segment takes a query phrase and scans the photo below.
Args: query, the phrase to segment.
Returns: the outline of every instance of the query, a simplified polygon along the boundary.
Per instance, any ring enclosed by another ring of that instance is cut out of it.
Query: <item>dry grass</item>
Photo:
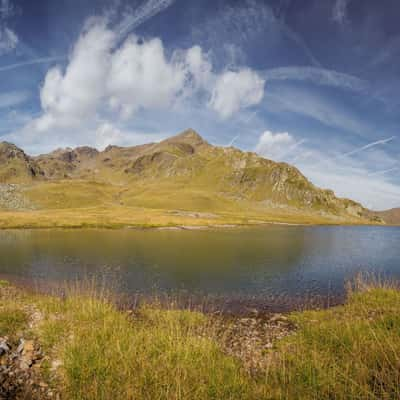
[[[300,210],[292,206],[275,208],[261,202],[241,197],[231,197],[219,191],[213,186],[207,186],[207,182],[192,186],[178,180],[164,182],[159,181],[137,182],[123,186],[114,184],[75,179],[33,183],[22,188],[20,193],[31,204],[35,206],[34,210],[8,211],[0,208],[0,228],[51,228],[55,227],[70,228],[100,227],[105,228],[138,227],[200,226],[237,225],[248,225],[273,222],[280,223],[309,224],[366,224],[367,220],[323,214],[304,209]]]
[[[400,305],[400,293],[393,284],[376,280],[372,281],[358,278],[351,287],[347,303],[343,306],[321,311],[310,311],[294,314],[292,318],[298,327],[297,334],[289,338],[279,346],[273,368],[267,373],[267,380],[276,398],[293,399],[400,399],[400,317],[398,312]]]
[[[117,310],[106,291],[90,285],[84,292],[79,288],[66,291],[63,297],[22,295],[9,301],[10,307],[23,309],[28,303],[41,311],[43,319],[34,332],[48,354],[62,361],[56,383],[66,399],[281,399],[400,399],[400,293],[393,284],[359,279],[351,286],[347,303],[341,306],[319,311],[307,311],[293,314],[289,317],[297,326],[296,332],[265,352],[269,367],[255,376],[248,375],[238,360],[224,354],[214,336],[213,326],[204,314],[187,310],[163,309],[156,305],[143,306],[133,315]],[[7,301],[2,298],[2,311],[7,308]]]

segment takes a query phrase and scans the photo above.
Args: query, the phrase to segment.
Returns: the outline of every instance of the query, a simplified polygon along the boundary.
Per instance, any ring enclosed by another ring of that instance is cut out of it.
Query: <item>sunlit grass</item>
[[[378,285],[359,280],[355,285],[357,289],[350,292],[347,303],[343,306],[321,311],[310,311],[293,314],[292,318],[298,327],[296,335],[290,337],[278,347],[274,367],[268,372],[267,381],[277,398],[326,399],[400,399],[400,317],[399,313],[400,301],[400,292],[391,285],[384,284]]]
[[[35,207],[31,210],[0,210],[0,228],[111,228],[134,227],[143,228],[177,226],[251,225],[270,222],[304,224],[358,224],[367,223],[367,220],[323,214],[311,210],[288,207],[272,208],[252,198],[238,197],[230,197],[216,186],[208,187],[207,182],[199,181],[193,187],[187,183],[178,180],[143,183],[134,182],[130,185],[126,186],[77,179],[73,180],[48,181],[26,185],[22,191],[23,196]]]
[[[22,313],[28,304],[41,311],[43,318],[33,331],[49,358],[62,361],[57,373],[57,385],[66,399],[284,399],[400,399],[400,293],[395,285],[377,281],[371,283],[359,278],[349,286],[348,300],[344,305],[324,310],[297,312],[288,316],[296,325],[296,331],[264,352],[268,368],[251,375],[244,368],[239,360],[225,354],[219,344],[212,321],[207,315],[193,311],[162,307],[158,304],[140,306],[134,314],[118,310],[106,290],[90,285],[83,290],[78,286],[65,290],[61,297],[28,294],[24,293],[9,300],[2,298],[1,335],[20,328],[28,322]]]

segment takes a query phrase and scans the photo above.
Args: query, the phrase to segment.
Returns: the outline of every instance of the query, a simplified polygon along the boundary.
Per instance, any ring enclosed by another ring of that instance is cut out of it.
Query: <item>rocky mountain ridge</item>
[[[35,157],[30,157],[12,143],[0,143],[0,183],[28,183],[44,181],[73,180],[85,180],[123,186],[127,188],[145,188],[150,193],[156,187],[163,187],[167,185],[181,186],[186,191],[190,189],[196,192],[206,191],[233,201],[246,201],[268,208],[290,207],[301,210],[306,209],[321,213],[359,218],[366,218],[367,210],[361,205],[351,200],[337,198],[333,191],[321,189],[315,186],[296,168],[288,164],[275,162],[261,157],[255,153],[242,151],[233,147],[219,147],[211,145],[192,129],[188,129],[180,134],[160,142],[130,147],[108,146],[103,152],[87,146],[82,147],[61,149]],[[168,188],[163,195],[168,196]]]

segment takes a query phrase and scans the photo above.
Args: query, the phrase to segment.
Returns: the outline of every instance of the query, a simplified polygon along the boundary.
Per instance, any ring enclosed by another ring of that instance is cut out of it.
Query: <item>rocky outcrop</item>
[[[54,391],[42,379],[40,372],[40,367],[44,360],[44,356],[39,344],[33,340],[28,340],[21,337],[19,341],[15,342],[7,337],[0,337],[0,400],[25,399],[39,400],[42,399],[53,399],[58,397]]]
[[[66,179],[81,179],[130,187],[136,184],[145,185],[149,183],[163,185],[178,182],[186,188],[196,191],[204,191],[238,201],[248,201],[263,207],[286,207],[343,217],[375,219],[359,204],[351,200],[337,198],[331,190],[323,190],[312,184],[297,168],[285,163],[279,163],[263,158],[252,152],[245,152],[232,147],[226,148],[211,145],[192,129],[188,129],[180,134],[160,142],[130,147],[109,146],[102,152],[90,147],[83,147],[60,149],[51,153],[32,158],[12,144],[0,145],[0,182],[16,183],[41,179],[55,180]],[[11,165],[8,160],[19,160]],[[26,178],[13,180],[13,176]]]
[[[25,152],[13,144],[6,142],[0,142],[0,183],[10,182],[8,183],[30,182],[32,179],[42,177],[44,174],[40,167],[33,158],[28,156]]]
[[[31,203],[23,194],[21,190],[20,185],[14,184],[0,184],[0,209],[2,208],[11,210],[26,209],[32,209],[33,207]]]

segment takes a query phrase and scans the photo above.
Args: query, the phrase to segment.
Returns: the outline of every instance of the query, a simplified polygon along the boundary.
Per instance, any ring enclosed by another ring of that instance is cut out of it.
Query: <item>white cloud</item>
[[[160,39],[154,39],[140,43],[137,37],[132,36],[111,56],[111,66],[108,77],[107,89],[112,107],[120,110],[125,117],[129,117],[140,108],[148,108],[153,109],[171,106],[183,88],[185,79],[185,72],[183,66],[179,63],[169,62],[165,57],[163,45]]]
[[[15,106],[24,102],[29,98],[29,92],[23,91],[14,91],[6,93],[1,93],[0,96],[0,108],[6,108],[10,107]]]
[[[15,49],[18,43],[18,38],[16,34],[10,29],[6,27],[0,27],[0,55],[3,54],[7,53]]]
[[[397,171],[397,160],[392,158],[378,146],[388,143],[387,139],[374,142],[343,153],[333,148],[322,149],[311,145],[303,140],[299,140],[289,133],[274,133],[267,131],[260,135],[255,150],[262,156],[278,161],[285,161],[299,168],[301,172],[317,186],[334,190],[337,196],[354,199],[369,208],[378,210],[400,206],[400,186],[391,181],[390,173]],[[383,169],[376,174],[376,168]]]
[[[161,140],[167,138],[165,134],[152,134],[122,129],[114,125],[108,121],[102,121],[98,126],[96,130],[95,137],[93,145],[97,148],[102,150],[109,145],[131,146],[134,145],[145,144],[151,142],[157,142]]]
[[[118,36],[122,37],[145,22],[174,4],[175,0],[148,0],[140,6],[135,8],[134,13],[127,13],[119,25],[116,30],[118,34]]]
[[[316,91],[282,84],[278,88],[270,87],[265,96],[265,103],[269,112],[283,113],[288,112],[299,114],[318,121],[327,126],[340,129],[346,132],[352,132],[362,136],[373,136],[373,132],[370,125],[366,123],[364,119],[351,111],[342,104],[327,98]]]
[[[219,113],[223,118],[227,118],[231,116],[236,112],[243,108],[247,108],[260,103],[264,96],[264,89],[265,81],[255,72],[246,68],[235,72],[233,71],[227,71],[218,76],[216,82],[209,105],[213,109]]]
[[[196,88],[201,88],[205,89],[209,88],[215,78],[214,78],[212,70],[212,65],[210,61],[204,53],[200,46],[194,46],[187,50],[185,57],[187,68],[193,78],[193,82]]]
[[[60,67],[54,67],[48,71],[40,94],[41,104],[45,114],[37,122],[38,131],[50,129],[55,125],[66,126],[71,126],[80,124],[84,118],[92,117],[105,94],[105,84],[109,76],[110,60],[110,54],[115,38],[113,32],[107,29],[104,21],[96,21],[83,32],[76,44],[71,55],[69,64],[64,74]]]
[[[30,137],[35,134],[39,135],[56,130],[66,132],[79,129],[84,132],[88,126],[97,126],[99,120],[126,120],[136,114],[148,110],[169,110],[174,107],[192,101],[202,101],[204,107],[208,106],[218,113],[221,117],[226,118],[240,110],[259,103],[264,95],[264,82],[255,71],[245,68],[235,71],[225,71],[220,74],[213,72],[213,67],[208,57],[198,45],[185,50],[177,49],[168,55],[161,40],[157,38],[143,39],[131,34],[122,44],[118,32],[110,28],[107,19],[92,18],[87,22],[72,51],[66,69],[59,66],[51,68],[47,73],[40,91],[40,97],[43,114],[25,126]]]
[[[269,131],[265,131],[260,137],[255,149],[257,153],[258,153],[264,157],[277,161],[284,161],[289,154],[304,141],[296,141],[290,134],[286,132],[280,133],[274,133]]]
[[[264,71],[263,75],[267,81],[305,81],[314,83],[320,85],[335,87],[353,91],[358,93],[365,94],[370,90],[369,83],[354,76],[323,68],[298,66],[294,66],[292,67],[284,67],[271,69]]]

